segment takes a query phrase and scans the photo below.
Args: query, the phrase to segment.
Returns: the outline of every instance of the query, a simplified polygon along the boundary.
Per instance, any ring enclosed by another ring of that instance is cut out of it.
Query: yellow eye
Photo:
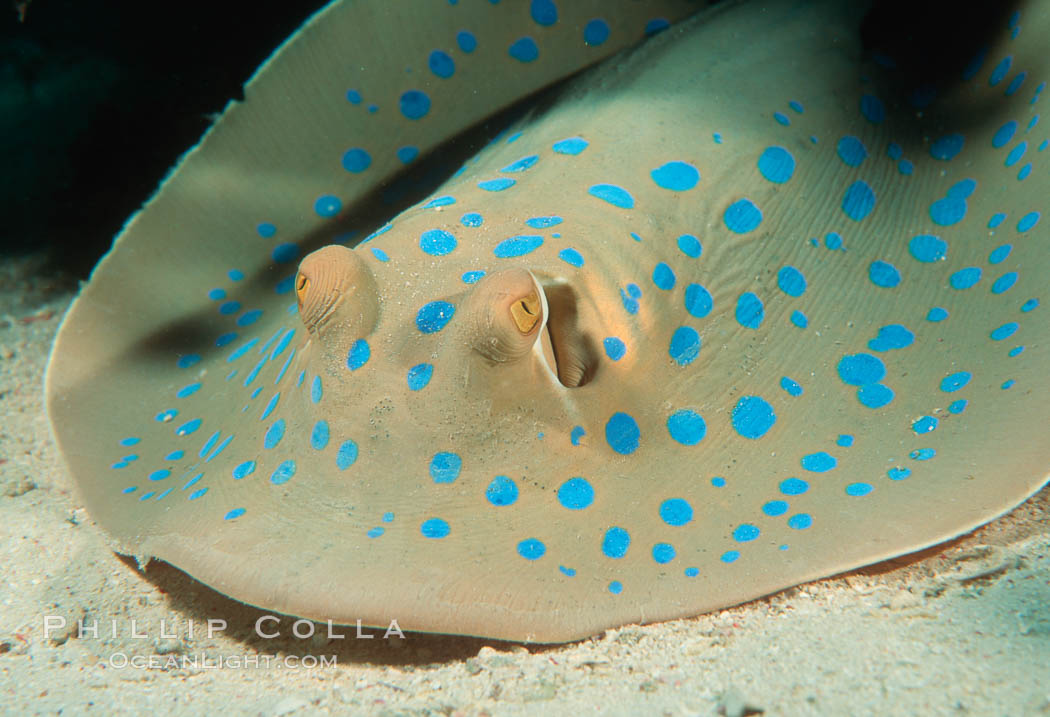
[[[538,295],[534,290],[526,296],[518,300],[510,306],[510,311],[515,324],[522,334],[528,334],[534,327],[539,320],[541,311],[541,303]]]
[[[298,299],[301,301],[309,287],[310,281],[307,276],[300,272],[296,279],[296,291]]]

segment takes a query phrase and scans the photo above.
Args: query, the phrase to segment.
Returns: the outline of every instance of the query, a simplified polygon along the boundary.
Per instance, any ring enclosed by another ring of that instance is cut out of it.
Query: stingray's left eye
[[[370,270],[357,253],[345,246],[331,245],[307,255],[301,262],[295,280],[295,287],[300,318],[310,333],[333,330],[337,340],[362,337],[374,328],[378,310],[378,293]]]
[[[299,303],[302,304],[305,295],[309,288],[310,282],[309,278],[301,272],[299,272],[296,278],[296,292]]]
[[[536,291],[532,291],[527,295],[519,299],[510,307],[510,311],[515,324],[522,334],[526,334],[530,333],[542,316],[542,304],[539,296]]]

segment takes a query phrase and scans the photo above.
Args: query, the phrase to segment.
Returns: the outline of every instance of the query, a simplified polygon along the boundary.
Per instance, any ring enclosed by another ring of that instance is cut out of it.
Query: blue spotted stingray
[[[47,372],[48,405],[57,440],[90,513],[130,555],[162,558],[239,601],[316,619],[544,642],[573,640],[612,626],[694,615],[928,546],[973,529],[1019,504],[1048,480],[1047,325],[1040,304],[1047,287],[1048,142],[1039,121],[1050,14],[1035,5],[997,30],[994,44],[920,113],[883,87],[855,40],[860,15],[851,2],[741,4],[671,26],[694,8],[679,2],[464,2],[456,3],[334,3],[285,44],[125,229],[68,313]],[[591,70],[492,142],[430,196],[364,238],[351,234],[374,191],[452,136],[507,104],[671,25],[669,30]],[[299,257],[320,236],[335,243]]]

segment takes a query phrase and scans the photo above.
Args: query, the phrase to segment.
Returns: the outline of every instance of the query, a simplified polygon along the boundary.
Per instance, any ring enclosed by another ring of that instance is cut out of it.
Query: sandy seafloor
[[[784,591],[778,595],[709,615],[648,626],[626,626],[578,643],[560,646],[526,646],[469,638],[407,634],[406,639],[355,639],[352,627],[344,640],[290,638],[291,619],[279,623],[285,638],[264,641],[253,634],[252,625],[263,612],[229,600],[164,564],[152,563],[144,574],[109,549],[106,537],[83,510],[51,438],[43,404],[42,377],[50,344],[74,292],[73,282],[47,273],[41,257],[7,258],[0,269],[0,527],[0,714],[115,714],[120,713],[258,715],[329,714],[431,715],[632,714],[682,715],[1050,715],[1050,488],[1010,514],[959,540],[892,563]],[[99,637],[60,630],[44,638],[45,615],[99,622]],[[226,618],[230,628],[209,638],[201,625],[213,617]],[[121,665],[157,654],[155,670]],[[250,661],[257,655],[258,665],[216,666],[218,659]],[[303,667],[321,655],[335,657],[336,665]],[[146,638],[131,637],[130,619]],[[175,638],[160,635],[161,619]],[[190,618],[196,622],[194,637],[187,636]]]

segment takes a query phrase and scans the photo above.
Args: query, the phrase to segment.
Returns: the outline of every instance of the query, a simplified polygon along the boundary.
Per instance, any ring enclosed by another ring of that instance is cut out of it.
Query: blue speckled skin
[[[915,110],[882,91],[875,68],[861,62],[854,31],[859,15],[845,3],[779,3],[756,16],[743,4],[677,27],[578,80],[553,108],[500,136],[436,193],[351,249],[333,246],[305,258],[295,279],[284,269],[245,281],[241,261],[202,256],[203,274],[182,280],[214,316],[191,342],[170,348],[158,332],[110,330],[121,360],[104,369],[84,337],[104,335],[106,263],[65,324],[49,375],[49,405],[60,443],[93,513],[129,550],[163,558],[241,600],[309,617],[522,640],[564,641],[620,624],[696,614],[935,543],[1000,515],[1046,481],[1047,356],[1045,307],[1047,156],[1037,115],[1048,59],[1040,48],[1050,15],[1012,18],[981,65],[915,118]],[[297,255],[280,213],[291,200],[321,223],[345,203],[337,193],[297,184],[292,196],[250,206],[251,250],[281,264]],[[362,135],[317,165],[316,176],[371,177],[392,140],[390,131]],[[466,59],[423,52],[433,76],[452,80]],[[528,4],[529,22],[551,29],[565,3]],[[427,103],[399,87],[395,95],[408,122]],[[506,45],[512,63],[544,52],[517,38]],[[130,254],[139,229],[133,224],[112,257]],[[95,371],[71,368],[67,344]],[[366,112],[367,94],[355,90],[349,105]],[[959,121],[977,103],[986,116]]]

